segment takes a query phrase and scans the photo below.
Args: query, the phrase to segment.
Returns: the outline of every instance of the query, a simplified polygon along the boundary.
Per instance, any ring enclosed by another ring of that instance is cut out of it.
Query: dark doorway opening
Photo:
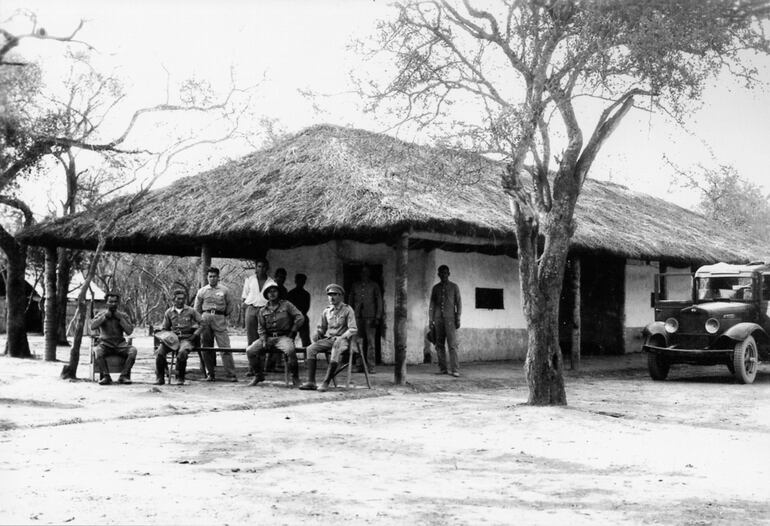
[[[364,266],[368,266],[370,273],[370,279],[378,285],[383,298],[383,308],[385,293],[383,275],[383,264],[373,264],[365,262],[351,262],[343,264],[343,286],[346,292],[345,302],[349,302],[349,296],[353,284],[360,280],[361,270]],[[383,319],[377,328],[375,347],[375,364],[380,364],[382,351],[381,347],[381,343],[384,332],[384,310],[383,313]]]
[[[606,256],[580,256],[581,264],[581,355],[595,355],[622,354],[624,350],[624,341],[623,328],[625,301],[625,259]],[[568,266],[563,283],[560,307],[560,344],[563,354],[568,356],[571,352],[572,344],[574,293],[571,274]]]

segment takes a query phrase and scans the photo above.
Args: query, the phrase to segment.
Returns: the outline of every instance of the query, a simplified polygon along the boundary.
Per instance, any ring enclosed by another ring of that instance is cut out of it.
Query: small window
[[[762,275],[762,300],[770,300],[770,275]]]
[[[475,288],[475,307],[478,309],[504,309],[503,289],[491,288]]]

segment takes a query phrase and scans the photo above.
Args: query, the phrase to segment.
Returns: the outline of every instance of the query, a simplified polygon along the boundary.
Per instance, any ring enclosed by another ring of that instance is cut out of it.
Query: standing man
[[[462,307],[460,292],[457,284],[449,281],[450,271],[448,266],[440,265],[437,272],[440,282],[433,287],[430,300],[429,311],[430,328],[435,331],[435,345],[439,364],[440,374],[450,374],[455,377],[459,377],[457,349],[457,337],[456,330],[460,328],[460,322]],[[447,367],[445,345],[449,346],[449,371]]]
[[[370,279],[370,268],[365,265],[361,268],[360,280],[352,285],[349,303],[355,313],[359,338],[363,340],[362,359],[366,361],[369,374],[375,374],[374,368],[375,362],[376,338],[377,332],[382,316],[383,309],[382,304],[382,296],[379,285]],[[359,372],[363,372],[363,367],[359,363]]]
[[[269,262],[264,258],[259,258],[255,260],[255,274],[246,278],[242,292],[243,303],[245,310],[244,316],[247,339],[247,346],[252,344],[258,337],[258,320],[257,316],[259,311],[267,302],[265,298],[264,293],[267,287],[275,282],[268,276]],[[250,366],[247,376],[253,376],[254,372]]]
[[[315,390],[324,391],[328,390],[329,385],[336,372],[342,353],[349,349],[350,343],[350,338],[356,334],[357,330],[355,314],[352,308],[343,302],[344,289],[336,284],[329,284],[326,288],[329,304],[322,314],[320,323],[317,329],[316,341],[307,348],[307,357],[308,381],[299,387],[303,390]],[[318,352],[332,350],[326,376],[321,386],[317,387],[315,383],[315,377]]]
[[[279,268],[275,270],[274,277],[274,282],[278,285],[279,291],[279,298],[283,300],[287,300],[288,291],[285,284],[287,277],[287,272],[285,268]]]
[[[266,350],[275,349],[280,350],[287,356],[294,386],[299,386],[298,365],[294,342],[298,329],[304,322],[304,318],[299,310],[288,301],[279,298],[279,289],[277,284],[273,283],[267,287],[264,294],[268,302],[260,311],[258,315],[259,325],[258,329],[259,337],[246,351],[250,366],[255,372],[255,376],[248,386],[255,386],[266,379],[261,371]]]
[[[297,273],[294,278],[295,288],[289,291],[287,295],[288,301],[298,308],[303,315],[304,322],[299,330],[299,334],[303,347],[307,348],[311,344],[309,330],[309,319],[308,314],[311,301],[310,293],[304,289],[307,280],[307,276],[302,273]]]
[[[133,326],[126,313],[117,310],[119,305],[120,297],[117,293],[107,293],[106,298],[106,310],[100,312],[93,319],[90,326],[92,330],[99,330],[99,342],[95,351],[95,366],[100,375],[99,385],[110,385],[112,381],[105,357],[111,355],[119,355],[125,359],[125,364],[118,379],[119,384],[131,384],[130,374],[137,355],[137,349],[129,344],[125,339],[125,335],[130,335],[133,331]]]
[[[195,310],[202,315],[202,320],[204,327],[201,337],[202,347],[213,347],[215,339],[218,348],[230,348],[230,341],[227,329],[227,318],[233,309],[233,302],[231,294],[228,288],[219,284],[219,269],[215,267],[210,267],[207,272],[208,285],[201,288],[197,293],[195,299]],[[231,352],[225,351],[220,353],[227,381],[237,382],[234,363]],[[215,378],[216,355],[211,352],[205,352],[204,357],[206,364],[207,374],[206,381],[213,382]]]
[[[185,385],[186,365],[189,351],[194,348],[197,339],[202,331],[201,321],[202,317],[196,310],[186,304],[188,296],[184,290],[174,290],[173,306],[165,311],[162,325],[163,331],[169,331],[175,335],[176,342],[170,342],[162,338],[157,350],[156,363],[156,380],[155,385],[163,385],[165,381],[165,372],[167,365],[167,353],[173,350],[172,345],[178,349],[177,362],[177,385]]]

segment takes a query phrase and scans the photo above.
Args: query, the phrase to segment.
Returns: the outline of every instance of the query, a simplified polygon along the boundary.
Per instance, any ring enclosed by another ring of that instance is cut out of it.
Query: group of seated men
[[[255,386],[264,380],[263,365],[267,351],[276,350],[286,355],[294,386],[304,390],[326,391],[335,375],[343,353],[349,349],[351,338],[358,332],[354,310],[343,301],[345,289],[333,283],[326,287],[328,303],[321,316],[314,342],[306,348],[307,381],[300,385],[298,363],[294,339],[307,318],[290,301],[281,298],[278,284],[272,282],[261,291],[267,302],[258,312],[258,337],[246,350],[250,368],[255,374],[248,386]],[[178,385],[185,385],[187,359],[190,351],[197,347],[200,340],[203,347],[212,347],[215,339],[219,348],[226,349],[230,346],[226,328],[226,309],[220,307],[227,304],[226,296],[230,292],[219,284],[219,270],[212,266],[207,273],[208,285],[197,293],[194,308],[187,305],[187,293],[183,290],[175,290],[173,297],[173,305],[164,312],[162,331],[155,334],[160,342],[156,351],[156,384],[163,384],[168,363],[167,356],[172,350],[177,352],[176,372]],[[94,365],[100,376],[99,385],[109,385],[112,381],[105,358],[110,355],[120,355],[126,360],[117,383],[131,384],[131,370],[138,351],[124,338],[132,333],[134,327],[125,313],[118,310],[120,296],[110,292],[106,297],[107,308],[95,316],[91,323],[91,330],[99,330],[99,342],[96,348]],[[330,354],[326,376],[319,387],[315,383],[317,356],[319,352]],[[205,351],[204,358],[206,381],[214,381],[215,355],[213,351]],[[231,353],[227,351],[221,351],[223,365],[227,376],[232,381],[237,381]]]

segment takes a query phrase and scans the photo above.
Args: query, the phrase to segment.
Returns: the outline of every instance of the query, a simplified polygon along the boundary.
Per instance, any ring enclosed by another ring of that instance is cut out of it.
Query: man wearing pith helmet
[[[258,338],[248,348],[246,353],[250,365],[256,374],[248,386],[255,386],[265,379],[262,371],[265,351],[276,348],[287,356],[293,382],[295,387],[299,386],[298,365],[294,342],[298,330],[304,322],[304,316],[293,304],[286,300],[280,298],[280,286],[273,281],[264,288],[263,295],[267,300],[267,304],[261,308],[257,315],[258,323]]]
[[[315,342],[307,348],[307,358],[308,380],[299,388],[305,390],[313,390],[326,391],[337,370],[341,355],[350,347],[350,338],[356,334],[357,328],[354,311],[351,307],[343,302],[344,290],[339,284],[330,284],[325,288],[329,304],[323,312],[317,330]],[[316,361],[318,352],[331,350],[330,361],[325,378],[320,387],[315,385]]]

